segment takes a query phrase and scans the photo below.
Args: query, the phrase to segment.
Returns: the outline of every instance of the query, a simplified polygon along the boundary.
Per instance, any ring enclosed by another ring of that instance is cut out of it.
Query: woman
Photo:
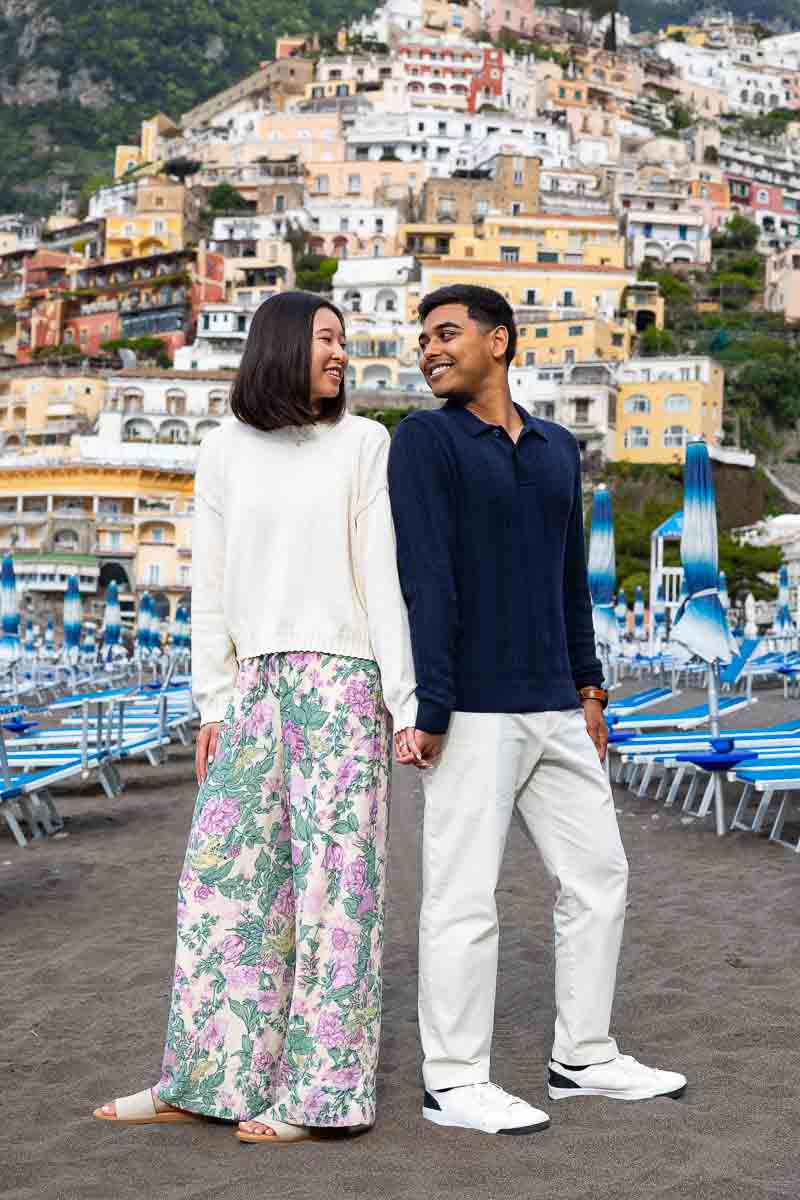
[[[179,887],[177,957],[161,1080],[155,1088],[95,1110],[100,1119],[145,1123],[191,1120],[201,1115],[238,1120],[241,1141],[300,1141],[322,1126],[361,1131],[373,1124],[381,1010],[381,970],[392,716],[397,730],[398,761],[422,763],[404,731],[415,723],[416,699],[407,617],[399,586],[386,481],[388,435],[381,425],[346,413],[344,384],[347,361],[343,317],[333,305],[311,294],[290,291],[263,304],[254,317],[230,400],[234,417],[204,439],[196,476],[192,590],[193,688],[202,719],[195,758],[199,792]]]

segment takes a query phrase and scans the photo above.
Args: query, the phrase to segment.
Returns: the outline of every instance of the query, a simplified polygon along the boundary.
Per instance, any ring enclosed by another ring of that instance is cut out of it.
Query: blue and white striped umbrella
[[[33,618],[28,618],[26,622],[26,632],[24,646],[23,648],[26,665],[31,666],[34,664],[36,657],[36,651],[34,642],[33,625]]]
[[[599,646],[612,650],[619,649],[619,634],[615,618],[613,601],[616,577],[614,533],[611,499],[606,486],[601,483],[594,493],[588,561],[588,579],[593,608],[593,621],[596,641]]]
[[[150,610],[149,647],[152,655],[158,655],[161,650],[162,635],[161,632],[161,624],[153,603],[151,599]]]
[[[54,649],[54,621],[52,616],[48,618],[44,639],[44,648],[47,655],[52,656]]]
[[[12,557],[8,555],[3,558],[0,574],[0,615],[2,619],[2,636],[0,636],[0,661],[11,664],[20,658],[20,643],[19,632],[20,616],[16,580]]]
[[[172,642],[173,650],[174,654],[185,653],[189,647],[188,626],[188,612],[184,605],[178,605],[176,609],[172,632]]]
[[[136,632],[136,644],[137,654],[142,657],[147,657],[150,649],[150,633],[152,609],[149,593],[144,592],[140,599]]]
[[[119,644],[121,636],[121,624],[120,609],[117,582],[112,580],[108,586],[106,594],[103,635],[104,658],[111,661],[114,646]]]
[[[617,595],[617,602],[614,610],[619,632],[622,637],[625,634],[627,625],[627,603],[624,590],[620,588]]]
[[[718,662],[729,663],[738,650],[719,597],[719,580],[717,518],[714,487],[709,454],[704,441],[693,441],[687,445],[684,475],[684,516],[681,543],[681,557],[688,595],[678,612],[672,632],[672,640],[688,657],[695,655],[710,665],[707,674],[709,724],[712,736],[719,735]],[[725,834],[726,822],[720,774],[712,774],[717,835]]]
[[[642,587],[638,584],[635,591],[634,608],[634,636],[636,640],[643,641],[647,639],[647,632],[645,622],[645,607]]]
[[[659,636],[663,634],[666,620],[666,608],[663,581],[658,586],[655,598],[652,603],[652,615],[655,633]]]
[[[79,587],[79,582],[77,576],[71,575],[68,579],[64,600],[63,617],[64,654],[67,662],[74,665],[77,661],[80,647],[82,608]]]
[[[684,517],[681,541],[681,556],[687,595],[676,616],[672,632],[673,640],[708,663],[720,662],[728,663],[738,651],[720,601],[716,503],[710,460],[705,442],[695,441],[687,445],[684,478]]]
[[[91,666],[97,657],[97,643],[95,640],[95,625],[89,625],[80,650],[80,658],[87,666]]]
[[[789,604],[789,585],[788,568],[786,564],[782,564],[779,571],[778,601],[773,628],[774,634],[779,637],[789,637],[793,635],[795,630],[791,615]]]
[[[727,614],[730,608],[730,602],[727,585],[726,573],[720,569],[718,576],[719,599],[723,609]]]

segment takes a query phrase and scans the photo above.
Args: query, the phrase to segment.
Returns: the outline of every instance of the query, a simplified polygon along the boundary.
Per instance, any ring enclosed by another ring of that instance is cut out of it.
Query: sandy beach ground
[[[94,1105],[153,1083],[158,1074],[174,948],[175,888],[194,800],[190,752],[175,749],[163,768],[125,766],[126,790],[111,804],[95,786],[73,787],[59,798],[67,834],[22,850],[0,829],[0,913],[3,1105],[0,1120],[0,1194],[7,1200],[306,1200],[310,1197],[429,1200],[774,1200],[800,1197],[800,1055],[797,1044],[800,973],[800,856],[748,834],[715,838],[711,823],[684,825],[681,816],[616,790],[620,824],[631,863],[630,900],[613,1027],[624,1051],[690,1076],[686,1098],[628,1105],[600,1099],[548,1103],[544,1080],[553,1022],[552,890],[535,852],[515,825],[499,889],[502,935],[493,1072],[496,1082],[552,1112],[551,1130],[531,1138],[504,1138],[436,1128],[422,1120],[415,1001],[418,856],[415,837],[422,809],[418,777],[409,769],[398,770],[394,795],[379,1122],[371,1135],[346,1143],[270,1148],[241,1146],[221,1121],[182,1127],[114,1128],[91,1119]],[[760,692],[759,704],[729,720],[730,727],[785,720],[799,711],[773,693]]]

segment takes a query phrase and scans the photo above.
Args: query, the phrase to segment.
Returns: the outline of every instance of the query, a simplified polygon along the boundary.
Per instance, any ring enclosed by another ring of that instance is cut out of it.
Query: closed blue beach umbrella
[[[86,636],[81,647],[81,656],[83,661],[88,665],[93,664],[96,657],[97,647],[95,637],[94,626],[90,625],[87,629]]]
[[[48,619],[44,639],[44,645],[45,651],[48,656],[52,656],[54,649],[54,621],[51,615]]]
[[[779,579],[777,609],[773,626],[773,632],[780,637],[788,637],[793,635],[794,628],[789,605],[789,586],[788,569],[786,564],[782,564],[779,571]]]
[[[660,641],[664,636],[666,621],[666,608],[663,581],[658,586],[655,598],[652,603],[652,617],[655,637]]]
[[[67,662],[74,664],[77,660],[80,646],[82,610],[78,578],[72,574],[68,579],[63,608],[64,650]]]
[[[611,498],[605,485],[599,485],[594,494],[588,562],[588,579],[593,608],[593,621],[597,645],[610,650],[619,649],[619,633],[616,624],[613,599],[616,580],[615,551]]]
[[[719,597],[723,610],[727,613],[730,608],[730,602],[727,585],[726,573],[720,569],[718,577]]]
[[[714,485],[708,451],[704,441],[694,441],[687,446],[684,476],[684,517],[681,541],[681,558],[686,583],[687,597],[678,612],[672,631],[672,640],[684,647],[689,655],[695,655],[710,665],[708,673],[708,693],[711,734],[716,737],[719,732],[717,666],[718,662],[729,663],[738,650],[729,628],[719,595],[717,520]],[[725,830],[720,778],[714,774],[717,832],[721,834]]]
[[[646,639],[647,633],[645,623],[645,608],[642,587],[638,584],[635,591],[634,610],[634,635],[637,640],[642,641]]]
[[[24,657],[27,665],[31,665],[34,663],[36,656],[33,631],[33,622],[32,618],[28,618],[26,622],[26,632],[24,646]]]
[[[177,605],[172,633],[173,652],[177,654],[186,652],[189,648],[188,629],[188,612],[184,605]]]
[[[627,621],[627,603],[624,590],[620,588],[617,595],[617,602],[615,608],[615,615],[620,635],[624,635],[626,631]]]
[[[151,603],[149,593],[144,592],[140,599],[136,632],[136,643],[137,653],[141,656],[148,656],[150,647]]]
[[[16,662],[20,655],[20,645],[19,632],[20,616],[16,580],[12,557],[8,555],[3,558],[0,574],[0,615],[2,619],[2,635],[0,639],[0,660],[6,663]]]
[[[149,647],[152,654],[156,655],[160,653],[162,640],[161,629],[161,624],[153,603],[151,599],[150,608]]]
[[[109,661],[113,654],[113,647],[119,644],[121,636],[121,626],[120,609],[117,583],[112,580],[108,586],[106,594],[103,635],[104,657]]]

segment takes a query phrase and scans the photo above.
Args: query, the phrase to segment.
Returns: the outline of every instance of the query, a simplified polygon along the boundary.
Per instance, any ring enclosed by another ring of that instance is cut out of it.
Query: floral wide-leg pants
[[[241,662],[235,697],[221,726],[216,756],[198,796],[179,888],[176,964],[159,1096],[176,1107],[221,1118],[245,1120],[271,1110],[276,1118],[305,1125],[340,1126],[373,1122],[381,1014],[381,977],[391,740],[390,719],[383,703],[378,667],[372,661],[305,652],[261,656]]]

